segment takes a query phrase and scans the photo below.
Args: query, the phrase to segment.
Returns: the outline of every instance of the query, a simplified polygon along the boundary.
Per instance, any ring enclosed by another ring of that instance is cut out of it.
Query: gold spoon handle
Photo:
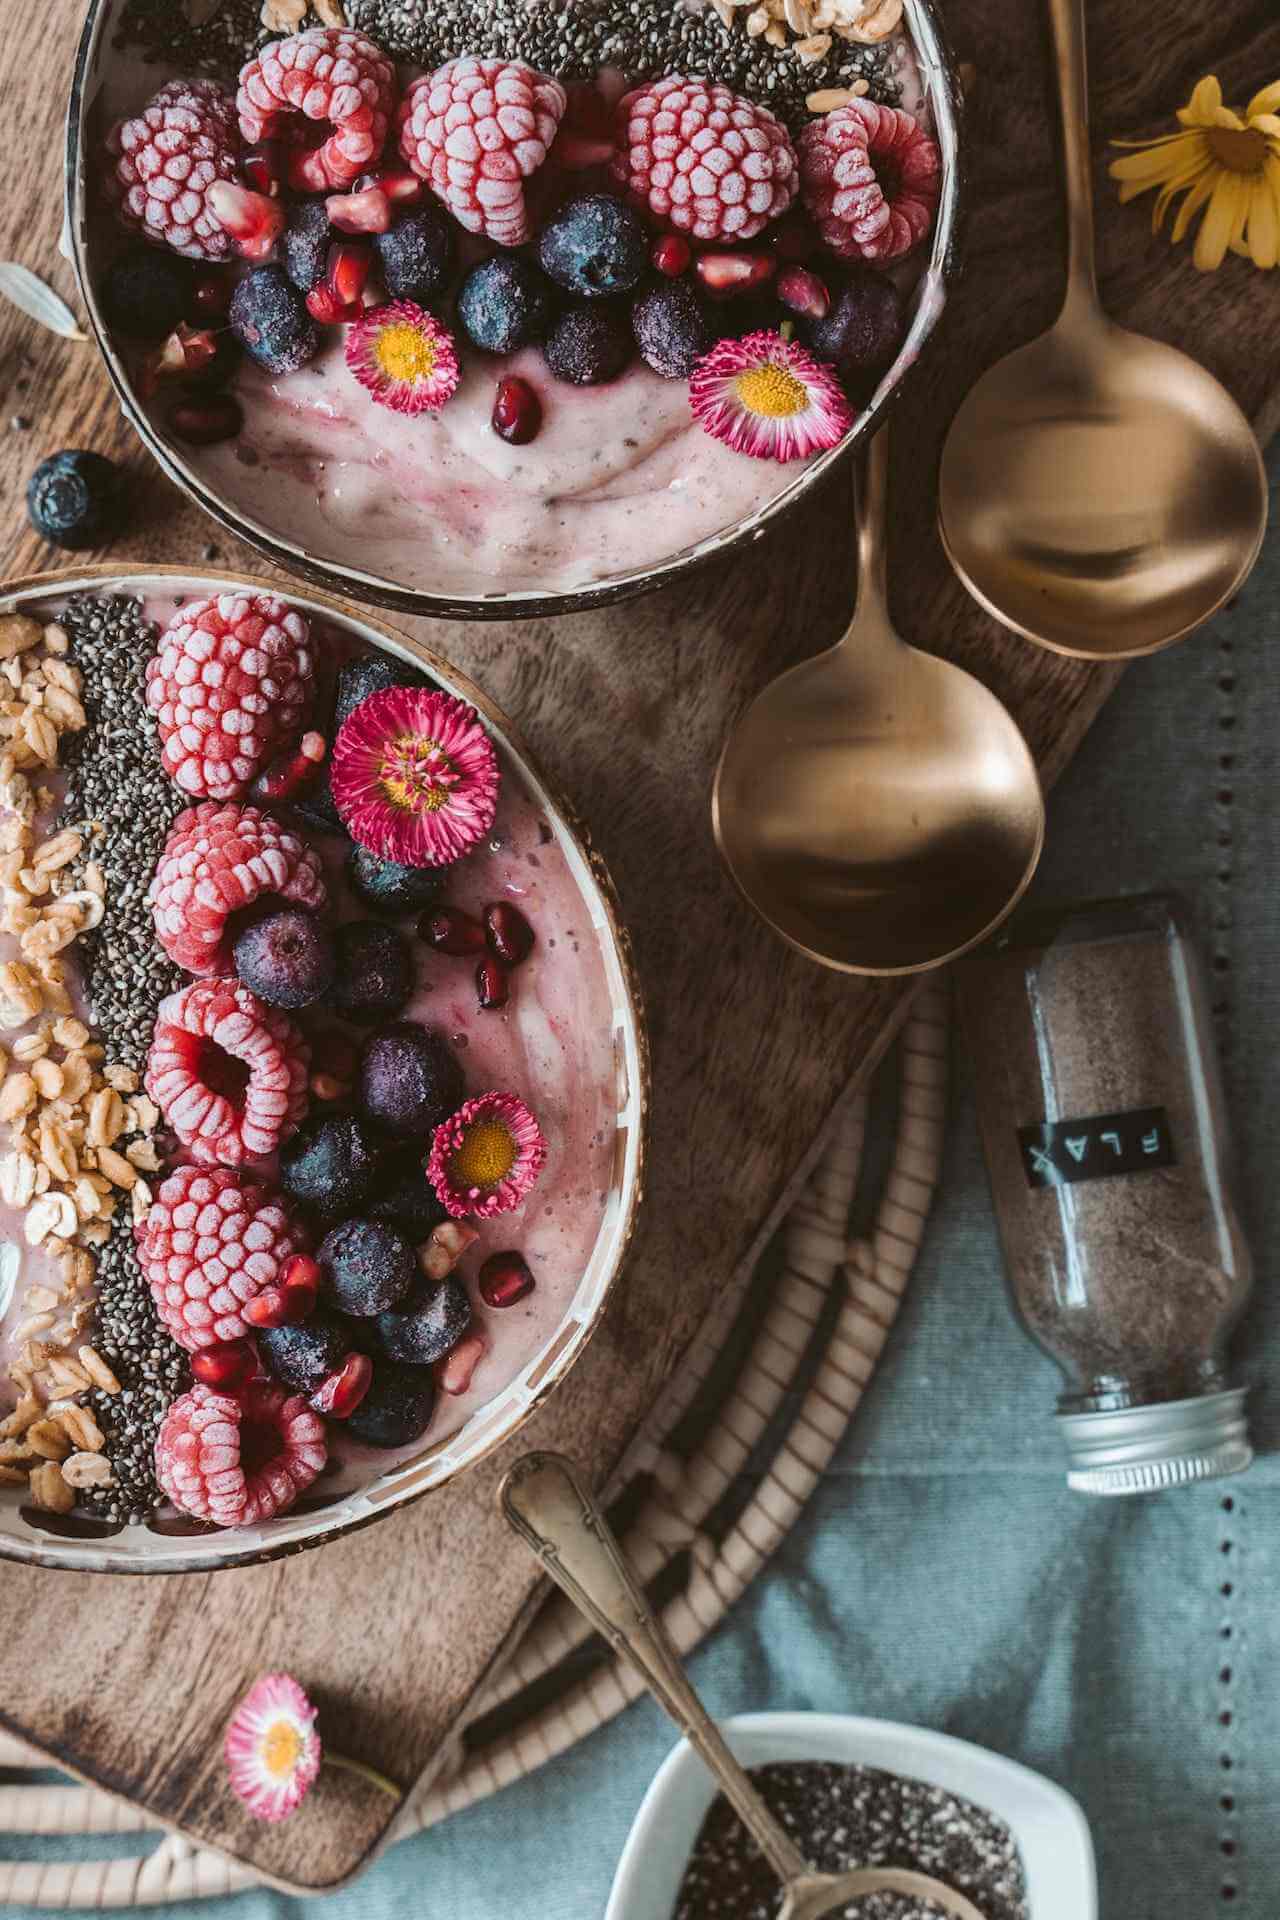
[[[647,1602],[604,1517],[568,1460],[555,1453],[535,1452],[522,1457],[507,1475],[498,1494],[505,1516],[548,1573],[616,1651],[630,1659],[657,1700],[705,1762],[784,1885],[809,1877],[812,1870],[755,1790],[687,1680],[669,1638]]]
[[[882,427],[872,438],[864,458],[854,474],[854,510],[858,575],[854,623],[864,620],[872,613],[884,614],[887,625],[888,602],[887,544],[886,535],[889,457],[889,432]]]
[[[1084,0],[1048,0],[1059,92],[1069,235],[1068,303],[1084,302],[1095,308],[1097,301],[1094,224],[1088,104]]]

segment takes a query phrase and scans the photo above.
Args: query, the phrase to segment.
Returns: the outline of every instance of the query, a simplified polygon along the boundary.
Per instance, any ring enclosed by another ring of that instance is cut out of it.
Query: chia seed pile
[[[804,1856],[820,1871],[838,1872],[861,1866],[905,1868],[927,1873],[967,1896],[989,1920],[1029,1920],[1024,1871],[1014,1838],[1003,1822],[968,1801],[932,1786],[874,1769],[821,1762],[774,1763],[751,1769],[752,1780]],[[773,1920],[783,1901],[777,1878],[724,1797],[719,1795],[705,1819],[680,1888],[673,1920]],[[945,1910],[911,1895],[879,1894],[861,1897],[841,1911],[846,1920],[947,1920]]]
[[[159,1001],[183,979],[157,944],[146,899],[149,882],[171,821],[187,804],[162,776],[153,719],[145,703],[145,666],[156,645],[156,630],[135,598],[84,595],[70,601],[60,620],[71,642],[71,656],[82,672],[87,726],[67,746],[68,789],[61,824],[78,826],[107,880],[103,922],[78,947],[93,1022],[111,1062],[142,1069]],[[129,1208],[119,1209],[109,1241],[99,1250],[93,1343],[121,1381],[121,1394],[92,1393],[88,1401],[105,1436],[116,1484],[82,1494],[83,1501],[110,1521],[141,1523],[161,1500],[153,1469],[154,1434],[171,1400],[187,1383],[187,1361],[160,1325],[136,1257]]]
[[[427,70],[463,53],[515,58],[562,79],[589,79],[605,66],[616,67],[636,82],[678,72],[708,77],[771,107],[793,131],[810,122],[805,96],[817,89],[846,88],[864,79],[874,100],[893,105],[902,97],[897,71],[904,44],[898,35],[872,47],[836,40],[826,58],[811,65],[740,30],[727,31],[711,8],[692,0],[489,0],[345,0],[348,20],[394,58]],[[116,45],[134,45],[168,65],[230,77],[265,41],[279,37],[260,26],[260,0],[224,0],[202,24],[193,24],[171,0],[127,0]]]

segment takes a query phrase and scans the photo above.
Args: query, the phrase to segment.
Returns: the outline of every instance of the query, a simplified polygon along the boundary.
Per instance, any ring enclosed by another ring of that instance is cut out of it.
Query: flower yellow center
[[[793,373],[779,365],[769,363],[740,374],[735,381],[736,391],[744,406],[754,414],[771,418],[785,418],[807,410],[809,397],[806,387]]]
[[[434,371],[437,357],[435,343],[417,327],[408,322],[398,322],[387,326],[378,335],[374,350],[379,368],[391,379],[399,383],[413,384],[420,380],[429,379]]]
[[[495,1186],[511,1171],[516,1159],[516,1145],[508,1128],[499,1121],[481,1121],[469,1128],[463,1140],[451,1158],[450,1171],[452,1178],[465,1187],[485,1188]]]
[[[1214,158],[1229,171],[1245,175],[1261,174],[1268,151],[1267,137],[1259,130],[1251,127],[1237,129],[1215,126],[1206,131],[1207,140]]]
[[[284,1778],[294,1771],[302,1755],[303,1740],[296,1727],[288,1721],[283,1719],[275,1722],[268,1728],[262,1742],[261,1757],[266,1770],[277,1778]]]
[[[440,811],[447,804],[449,789],[457,779],[453,763],[434,740],[408,733],[388,743],[378,771],[379,784],[389,802],[400,809],[416,813]]]

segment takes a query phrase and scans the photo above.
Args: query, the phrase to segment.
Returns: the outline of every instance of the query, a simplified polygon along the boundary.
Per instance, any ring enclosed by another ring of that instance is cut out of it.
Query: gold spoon
[[[974,597],[1005,626],[1054,650],[1081,658],[1112,659],[1149,654],[1190,634],[1240,589],[1258,556],[1267,522],[1267,485],[1259,448],[1247,418],[1217,380],[1183,353],[1115,325],[1100,307],[1095,276],[1083,0],[1049,0],[1061,104],[1069,232],[1069,266],[1065,304],[1054,327],[986,372],[962,405],[948,434],[940,470],[940,528],[951,562]]]
[[[784,1886],[784,1900],[777,1920],[821,1920],[855,1898],[879,1892],[899,1892],[930,1901],[955,1920],[985,1920],[969,1899],[931,1876],[906,1869],[862,1868],[835,1875],[815,1873],[769,1810],[695,1694],[663,1625],[652,1611],[605,1518],[567,1459],[552,1452],[533,1452],[517,1461],[500,1484],[499,1500],[504,1515],[554,1581],[617,1652],[629,1659],[660,1706],[666,1711],[708,1767]]]
[[[1035,763],[1017,727],[997,698],[967,672],[904,643],[892,629],[887,602],[885,536],[888,448],[884,430],[871,442],[863,484],[854,486],[859,575],[857,601],[850,629],[832,649],[789,670],[760,693],[730,735],[716,775],[712,807],[716,840],[731,875],[754,910],[793,946],[825,965],[851,973],[893,976],[939,966],[978,942],[1005,917],[1030,882],[1044,841],[1044,806]]]

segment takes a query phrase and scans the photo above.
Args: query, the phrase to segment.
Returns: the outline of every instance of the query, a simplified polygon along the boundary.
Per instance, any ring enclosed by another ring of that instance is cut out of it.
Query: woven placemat
[[[662,1617],[680,1652],[688,1654],[718,1625],[792,1527],[861,1403],[915,1265],[938,1176],[946,1110],[948,1011],[945,986],[934,981],[921,990],[885,1076],[897,1100],[883,1130],[869,1127],[873,1096],[863,1092],[841,1104],[819,1163],[787,1221],[779,1245],[754,1276],[721,1295],[652,1416],[634,1440],[609,1491],[628,1552],[646,1583],[666,1593]],[[553,1595],[477,1704],[444,1777],[408,1803],[388,1835],[388,1846],[513,1783],[607,1723],[642,1691],[634,1672],[591,1642],[590,1630],[561,1596]],[[95,1861],[0,1861],[0,1904],[59,1909],[123,1908],[227,1895],[255,1884],[247,1870],[168,1832],[161,1838],[140,1810],[91,1786],[22,1777],[46,1766],[42,1758],[0,1733],[0,1770],[20,1776],[0,1789],[0,1836],[140,1835],[138,1852]],[[867,1164],[876,1158],[874,1197],[865,1194]],[[866,1224],[850,1239],[850,1219]]]

